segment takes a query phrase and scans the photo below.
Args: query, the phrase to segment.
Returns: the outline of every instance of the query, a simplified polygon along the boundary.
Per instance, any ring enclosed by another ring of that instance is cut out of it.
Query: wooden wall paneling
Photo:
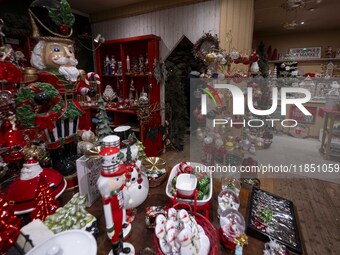
[[[189,5],[142,14],[135,16],[110,20],[91,24],[92,28],[93,34],[101,34],[108,40],[117,39],[148,34],[154,34],[161,37],[160,51],[160,55],[163,59],[171,51],[181,37],[185,35],[194,43],[202,36],[203,32],[209,32],[219,34],[219,27],[220,23],[219,19],[220,15],[219,6],[220,0],[214,1],[207,1]]]

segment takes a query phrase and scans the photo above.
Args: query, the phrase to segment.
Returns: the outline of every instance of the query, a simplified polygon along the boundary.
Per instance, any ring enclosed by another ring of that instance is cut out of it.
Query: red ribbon
[[[53,123],[53,122],[58,120],[58,114],[55,112],[51,112],[49,113],[48,113],[44,116],[36,116],[35,119],[35,123],[40,126],[41,129],[43,129],[47,128],[50,132],[53,131],[54,127],[55,127]]]

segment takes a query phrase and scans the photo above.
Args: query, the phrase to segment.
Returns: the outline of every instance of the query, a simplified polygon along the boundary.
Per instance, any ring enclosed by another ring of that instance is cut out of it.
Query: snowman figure
[[[174,220],[172,221],[177,221],[177,210],[175,208],[171,207],[172,208],[169,208],[167,212],[168,218],[169,219]]]
[[[198,251],[198,247],[195,247],[195,246],[192,239],[192,234],[189,229],[185,228],[178,234],[177,239],[180,245],[180,254],[191,255],[196,255]]]
[[[166,222],[165,227],[166,232],[169,232],[169,230],[173,229],[177,231],[178,231],[178,223],[170,219],[169,218]]]
[[[156,220],[156,226],[161,225],[161,226],[165,226],[166,221],[166,217],[162,214],[158,214],[160,215],[157,215],[155,222]]]
[[[196,236],[198,234],[197,223],[195,219],[189,215],[187,211],[183,209],[181,209],[178,213],[178,217],[180,222],[182,223],[184,228],[188,228],[191,232],[193,236]]]
[[[143,203],[147,197],[149,189],[149,184],[148,179],[140,170],[141,165],[141,161],[136,161],[138,162],[132,163],[132,167],[129,167],[129,171],[127,171],[126,175],[127,179],[126,180],[126,184],[123,190],[124,198],[124,207],[127,209],[132,209],[137,207]]]
[[[175,229],[170,229],[167,233],[166,240],[167,242],[171,248],[172,255],[180,255],[180,248],[179,243],[178,243],[176,238],[177,236],[177,230]]]
[[[195,238],[192,234],[189,229],[185,228],[178,234],[177,239],[181,247],[180,250],[181,254],[190,255],[205,255],[209,254],[210,248],[210,241],[208,237],[204,234],[200,235]]]
[[[169,254],[171,252],[171,248],[167,242],[165,238],[166,237],[166,233],[164,225],[160,224],[157,224],[155,228],[155,234],[159,240],[160,247],[163,253],[165,254]]]

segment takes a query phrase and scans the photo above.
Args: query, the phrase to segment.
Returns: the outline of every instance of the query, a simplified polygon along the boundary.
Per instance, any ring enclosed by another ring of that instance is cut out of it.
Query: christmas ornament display
[[[183,209],[177,210],[174,208],[168,208],[167,218],[163,214],[159,214],[156,218],[155,236],[157,237],[158,244],[163,254],[179,254],[183,255],[190,254],[203,254],[201,255],[211,254],[210,249],[211,245],[210,240],[206,234],[204,229],[202,225],[198,224],[194,216],[190,215],[187,210]]]
[[[293,251],[301,254],[302,248],[294,210],[294,206],[292,202],[283,198],[257,188],[253,188],[252,193],[249,211],[249,220],[248,225],[249,231],[253,231],[252,233],[260,234],[262,236],[268,236],[279,241]]]
[[[46,178],[47,185],[52,187],[53,189],[52,193],[54,198],[58,198],[62,194],[66,187],[66,181],[61,174],[56,171],[52,169],[46,168],[41,168],[37,160],[27,160],[20,172],[20,177],[15,180],[9,187],[6,191],[6,196],[11,203],[16,214],[22,214],[30,212],[36,207],[37,192],[36,191],[41,184],[39,184],[41,178]]]
[[[96,218],[92,215],[87,212],[85,208],[86,206],[86,196],[81,196],[77,192],[69,201],[66,205],[62,207],[57,209],[54,214],[47,216],[44,223],[52,232],[56,234],[68,230],[75,229],[79,229],[86,230],[94,233],[92,234],[97,234],[97,229]]]
[[[59,206],[59,203],[55,198],[52,192],[51,188],[47,182],[45,177],[44,176],[40,176],[38,185],[37,190],[37,194],[35,198],[36,204],[34,209],[29,216],[33,219],[39,219],[43,221],[45,220],[47,216],[55,212]]]
[[[1,220],[0,229],[0,254],[6,254],[6,253],[15,243],[17,239],[20,234],[21,220],[14,215],[13,207],[10,204],[6,197],[1,193],[0,194],[0,222]]]

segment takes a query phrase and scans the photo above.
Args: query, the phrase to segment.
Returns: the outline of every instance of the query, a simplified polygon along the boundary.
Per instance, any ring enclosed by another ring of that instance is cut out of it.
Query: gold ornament
[[[26,145],[23,149],[23,151],[22,151],[24,155],[26,160],[32,158],[39,160],[40,160],[44,157],[45,153],[46,152],[44,147],[40,146],[32,145]]]
[[[81,154],[85,154],[85,152],[95,147],[96,146],[92,143],[84,141],[80,141],[79,143],[78,141],[78,147],[81,153]]]
[[[230,151],[231,150],[232,150],[234,145],[233,142],[227,141],[226,144],[226,149]]]
[[[99,159],[100,157],[99,153],[101,149],[101,146],[96,146],[92,148],[91,148],[84,152],[86,153],[84,153],[88,158],[95,159]]]
[[[248,238],[246,234],[242,234],[242,235],[236,238],[235,236],[234,241],[235,244],[243,247],[243,246],[248,244]]]
[[[215,58],[213,53],[209,53],[205,56],[205,60],[208,64],[209,63],[213,62]]]
[[[142,165],[145,170],[149,171],[160,170],[165,168],[166,167],[166,163],[162,158],[156,157],[149,157],[142,161]]]

